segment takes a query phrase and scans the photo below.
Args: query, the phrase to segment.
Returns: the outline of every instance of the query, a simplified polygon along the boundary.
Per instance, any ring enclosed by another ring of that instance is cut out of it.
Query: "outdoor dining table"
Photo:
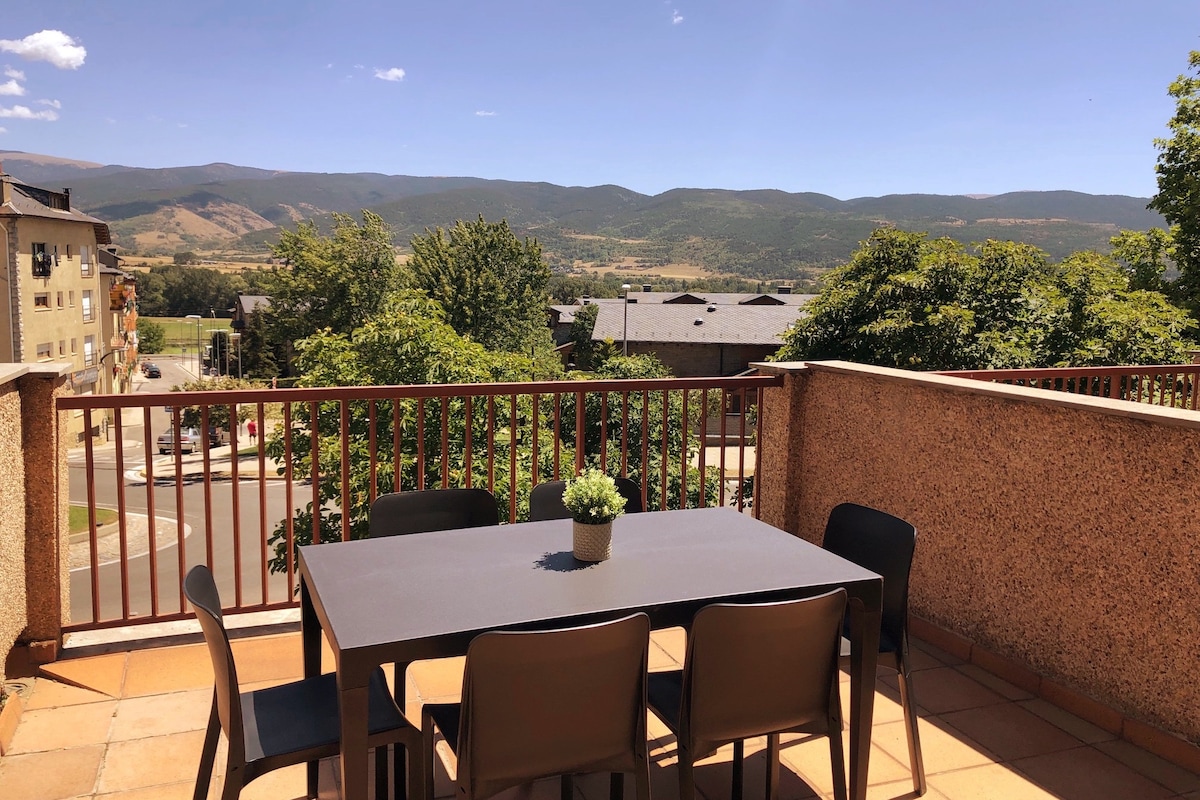
[[[593,564],[576,561],[571,552],[571,520],[555,520],[314,545],[300,548],[302,635],[305,676],[321,673],[321,631],[326,634],[336,662],[341,722],[341,773],[345,800],[366,800],[368,787],[367,704],[369,675],[378,665],[463,655],[472,639],[485,631],[534,629],[586,624],[638,612],[647,613],[655,630],[687,624],[700,608],[714,602],[760,602],[811,596],[843,586],[849,594],[851,654],[850,747],[850,797],[865,799],[881,609],[881,577],[793,535],[730,508],[708,508],[625,515],[614,523],[611,559]],[[396,682],[397,701],[404,707],[404,681]],[[316,765],[310,765],[309,780],[315,785]]]

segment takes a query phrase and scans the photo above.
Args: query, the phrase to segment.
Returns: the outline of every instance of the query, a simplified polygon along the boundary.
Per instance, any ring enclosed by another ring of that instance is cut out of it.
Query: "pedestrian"
[[[250,420],[247,425],[248,434],[251,442],[255,442],[257,435],[257,425],[254,420]]]

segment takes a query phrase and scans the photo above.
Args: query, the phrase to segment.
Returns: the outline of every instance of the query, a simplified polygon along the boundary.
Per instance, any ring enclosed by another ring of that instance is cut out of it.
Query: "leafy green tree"
[[[262,382],[226,377],[189,381],[177,386],[171,387],[170,391],[177,392],[224,391],[246,389],[264,389]],[[217,404],[208,407],[208,424],[219,429],[230,430],[231,409],[229,405]],[[201,430],[203,424],[202,408],[198,405],[180,407],[182,427],[193,427]],[[236,419],[239,423],[247,421],[256,413],[253,405],[237,405]]]
[[[199,258],[195,252],[189,251],[184,251],[182,252],[176,252],[173,256],[173,263],[176,265],[185,265],[194,264],[199,262]]]
[[[286,356],[282,344],[273,337],[263,315],[258,313],[249,315],[246,325],[242,332],[240,351],[241,355],[241,375],[258,378],[272,378],[280,375],[280,364],[284,363]]]
[[[1113,257],[1122,263],[1128,275],[1131,288],[1170,293],[1174,288],[1163,280],[1168,265],[1173,259],[1175,250],[1171,234],[1160,228],[1152,228],[1144,232],[1124,230],[1110,240]]]
[[[400,285],[401,274],[393,246],[390,227],[378,216],[364,209],[361,226],[349,215],[335,214],[332,234],[324,237],[313,222],[303,222],[293,231],[284,230],[273,250],[274,257],[285,265],[271,274],[266,293],[271,296],[271,307],[263,312],[272,336],[282,343],[297,342],[325,329],[347,335],[379,314]]]
[[[572,354],[575,363],[579,369],[589,369],[592,363],[594,346],[592,340],[592,336],[599,307],[595,304],[589,304],[580,307],[576,312],[570,328],[569,339],[574,345]]]
[[[1158,192],[1149,203],[1149,207],[1161,213],[1171,226],[1171,234],[1175,247],[1174,257],[1181,273],[1177,281],[1177,294],[1194,315],[1200,314],[1200,50],[1189,53],[1189,68],[1194,75],[1181,74],[1169,85],[1168,92],[1176,101],[1176,113],[1168,123],[1171,136],[1154,140],[1159,152],[1156,167]]]
[[[809,312],[788,334],[776,358],[783,360],[843,359],[894,367],[936,370],[1181,362],[1187,348],[1184,338],[1193,324],[1159,293],[1131,289],[1126,273],[1111,259],[1091,252],[1077,253],[1058,265],[1050,264],[1042,251],[1027,245],[989,240],[972,251],[948,238],[929,240],[926,235],[882,227],[853,255],[850,263],[829,273],[824,291],[805,309]]]
[[[423,290],[445,309],[447,323],[460,334],[493,350],[526,353],[532,349],[546,351],[551,345],[546,313],[550,272],[537,239],[519,240],[505,221],[488,222],[481,216],[473,222],[458,221],[447,233],[440,228],[412,237],[413,254],[408,263],[411,286]]]
[[[161,353],[165,349],[166,341],[166,335],[163,326],[146,317],[139,316],[137,321],[138,347],[139,352],[146,353]]]

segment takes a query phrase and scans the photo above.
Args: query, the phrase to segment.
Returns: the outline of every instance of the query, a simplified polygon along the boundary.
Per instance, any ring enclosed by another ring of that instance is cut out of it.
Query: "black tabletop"
[[[843,585],[872,604],[878,603],[879,576],[794,536],[731,509],[712,508],[625,515],[614,522],[612,559],[594,565],[576,561],[571,554],[571,521],[561,520],[400,536],[300,548],[301,571],[323,626],[337,652],[390,647],[389,658],[424,658],[452,653],[477,633],[489,630],[591,621],[633,611],[648,611],[657,626],[678,624],[708,601],[789,598]]]

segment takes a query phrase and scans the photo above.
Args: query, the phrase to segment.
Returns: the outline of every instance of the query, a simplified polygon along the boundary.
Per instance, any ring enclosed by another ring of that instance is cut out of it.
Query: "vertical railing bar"
[[[186,524],[185,519],[183,493],[183,480],[182,448],[183,430],[179,407],[175,405],[173,413],[175,424],[172,430],[175,437],[173,452],[175,467],[175,478],[174,487],[177,567],[179,572],[177,576],[178,590],[178,609],[181,613],[186,610],[186,599],[183,593],[182,580],[186,562],[184,558],[184,536]],[[209,480],[207,473],[203,480]],[[203,448],[206,456],[207,449]]]
[[[284,520],[286,541],[286,555],[285,559],[287,595],[290,598],[294,596],[295,586],[294,504],[293,487],[292,438],[293,434],[292,421],[292,404],[285,401],[282,405],[283,418],[285,501],[285,516]]]
[[[648,470],[649,466],[648,460],[649,444],[649,406],[648,399],[650,393],[646,390],[642,390],[642,425],[641,482],[643,497],[643,507],[648,509],[648,499],[650,495]]]
[[[719,427],[720,444],[719,459],[720,484],[719,503],[722,507],[726,504],[726,456],[727,416],[731,395],[727,389],[722,388]]]
[[[339,430],[341,442],[340,455],[340,471],[341,475],[340,498],[342,541],[347,541],[351,540],[350,520],[351,516],[350,475],[350,453],[349,408],[350,400],[344,398],[339,401]]]
[[[241,552],[239,452],[238,434],[240,430],[240,407],[236,402],[229,405],[229,418],[231,422],[231,480],[233,547],[235,582],[235,599],[236,607],[241,608],[244,602],[243,595],[243,576]]]
[[[263,402],[259,401],[256,405],[257,415],[257,460],[259,476],[258,482],[259,490],[259,521],[260,535],[259,539],[260,559],[260,577],[262,604],[267,605],[269,598],[268,584],[267,515],[266,484],[265,441],[266,437],[265,418],[265,410]]]
[[[601,392],[600,425],[600,469],[606,473],[608,472],[607,451],[607,436],[608,396],[608,392]]]
[[[539,447],[540,395],[534,392],[531,396],[532,417],[531,434],[532,438],[531,447],[531,487],[538,484],[540,476]]]
[[[400,398],[395,398],[392,405],[393,427],[393,492],[401,492],[402,455],[401,442],[401,429]]]
[[[575,417],[575,469],[574,474],[578,475],[584,469],[585,451],[585,394],[582,390],[576,392]]]
[[[441,488],[445,489],[449,487],[449,430],[448,426],[449,398],[444,396],[440,398],[441,421],[441,458],[440,462],[441,468]]]
[[[628,423],[629,401],[629,392],[625,391],[620,394],[622,399],[621,461],[620,472],[622,476],[628,477],[628,444],[629,440]]]
[[[687,484],[688,460],[687,451],[689,439],[689,407],[690,391],[685,388],[682,392],[682,416],[680,434],[680,462],[681,476],[680,499],[680,508],[687,508]]]
[[[85,408],[84,415],[85,462],[87,479],[86,491],[88,511],[88,528],[91,602],[92,606],[92,623],[98,623],[100,619],[100,602],[98,540],[96,516],[95,482],[94,477],[94,453],[91,433],[92,427],[92,408]]]
[[[418,398],[416,417],[416,433],[417,439],[416,462],[416,490],[425,490],[425,439],[424,432],[425,398]]]
[[[473,396],[467,395],[464,399],[464,413],[465,417],[464,436],[464,456],[465,484],[467,488],[472,488],[473,484],[472,465],[473,427],[472,413],[473,409]]]
[[[699,507],[704,508],[707,504],[707,480],[706,461],[709,388],[700,389],[701,403],[701,415],[698,460],[700,485],[699,500]]]
[[[373,504],[377,496],[378,467],[377,448],[377,400],[373,398],[368,401],[368,445],[369,471],[368,484],[369,503]]]
[[[746,437],[746,420],[749,410],[746,388],[742,385],[739,389],[741,401],[741,412],[739,419],[738,479],[739,497],[738,509],[740,513],[744,510],[745,497],[742,488],[745,484],[745,459]]]
[[[153,466],[154,462],[153,456],[154,450],[151,443],[151,425],[150,408],[147,404],[143,409],[143,451],[145,455],[146,467],[146,499],[148,530],[148,553],[151,566],[150,582],[151,594],[151,617],[157,616],[156,569],[157,557],[156,553],[157,525],[154,487],[155,479]]]
[[[555,392],[554,397],[554,412],[553,435],[554,440],[553,463],[553,481],[561,480],[560,460],[561,454],[561,402],[562,396],[561,392]]]
[[[212,501],[211,458],[209,448],[205,447],[203,456],[205,479],[202,484],[202,497],[205,521],[205,562],[210,571],[214,570],[214,539]],[[202,435],[207,440],[210,423],[210,405],[206,403],[201,406],[201,427]]]
[[[664,511],[668,509],[668,461],[669,457],[668,450],[669,414],[669,393],[668,389],[662,389],[662,423],[660,439],[660,485],[661,507]]]
[[[765,387],[758,387],[756,391],[756,402],[755,443],[754,469],[753,476],[755,487],[755,494],[752,514],[755,519],[760,519],[761,505],[759,494],[761,486],[757,478],[760,473],[763,433]]]
[[[509,425],[510,437],[509,450],[510,454],[509,475],[509,522],[516,522],[517,510],[518,477],[517,462],[517,427],[518,423],[517,410],[517,396],[514,392],[510,397],[510,408]]]
[[[487,459],[488,491],[495,494],[495,397],[489,394],[487,404],[487,448],[488,452]]]
[[[128,521],[126,512],[125,485],[124,475],[125,469],[123,446],[123,409],[114,408],[115,428],[116,490],[118,510],[119,547],[122,618],[126,620],[130,619],[130,595],[128,564]],[[91,475],[91,466],[89,465],[87,474]]]
[[[321,508],[319,490],[319,403],[313,400],[310,404],[310,434],[311,472],[310,476],[312,491],[312,544],[321,544],[321,534],[320,530],[321,518]]]

